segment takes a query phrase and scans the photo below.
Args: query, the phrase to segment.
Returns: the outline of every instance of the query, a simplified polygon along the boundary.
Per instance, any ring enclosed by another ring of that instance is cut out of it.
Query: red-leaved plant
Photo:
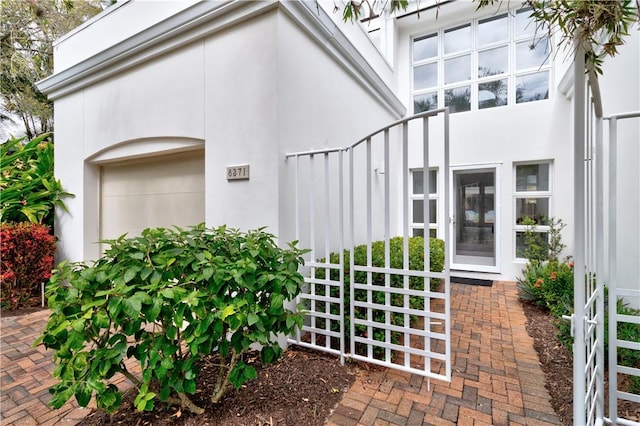
[[[54,256],[56,247],[55,237],[50,234],[48,226],[40,224],[24,222],[22,223],[1,223],[0,228],[0,305],[5,309],[13,309],[25,306],[25,304],[33,295],[37,294],[41,284],[49,280],[54,263]]]

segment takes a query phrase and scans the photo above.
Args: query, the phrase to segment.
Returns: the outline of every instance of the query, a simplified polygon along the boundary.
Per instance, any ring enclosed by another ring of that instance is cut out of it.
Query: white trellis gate
[[[429,235],[430,214],[429,193],[431,175],[427,172],[436,152],[442,171],[442,218],[449,218],[449,109],[438,109],[398,121],[345,148],[290,153],[285,156],[295,169],[295,216],[296,238],[302,247],[310,248],[304,270],[306,289],[297,301],[308,313],[306,323],[289,342],[347,357],[447,381],[451,379],[450,320],[450,286],[448,233],[444,232],[444,271],[430,272],[430,251],[436,249],[427,237],[418,249],[411,238],[410,210],[422,214],[425,236]],[[424,192],[422,202],[410,199],[410,177],[417,178]],[[409,155],[421,155],[422,174],[411,174]],[[409,252],[417,249],[421,254],[417,263],[410,262]]]
[[[600,425],[606,423],[639,426],[638,422],[622,417],[618,410],[618,400],[625,400],[640,403],[640,395],[618,390],[618,375],[640,377],[640,368],[618,364],[619,349],[640,351],[640,343],[626,340],[618,334],[618,325],[622,323],[640,324],[640,316],[620,315],[617,311],[617,297],[640,300],[640,290],[618,288],[617,271],[617,244],[616,213],[618,205],[616,192],[618,187],[617,124],[621,119],[640,118],[640,112],[603,117],[601,98],[597,76],[593,72],[585,74],[584,52],[578,46],[574,67],[574,187],[575,256],[574,261],[574,313],[571,318],[574,337],[574,425]],[[605,414],[605,354],[608,354],[609,410]],[[609,344],[605,347],[605,309],[608,309],[609,322],[608,326]],[[604,139],[604,125],[609,122],[609,140]]]

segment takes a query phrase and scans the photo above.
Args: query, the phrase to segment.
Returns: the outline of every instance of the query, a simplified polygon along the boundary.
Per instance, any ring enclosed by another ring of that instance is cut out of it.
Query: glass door
[[[453,186],[453,235],[452,239],[453,245],[452,268],[464,270],[492,272],[498,272],[498,239],[497,185],[497,167],[490,168],[454,169],[452,182]]]

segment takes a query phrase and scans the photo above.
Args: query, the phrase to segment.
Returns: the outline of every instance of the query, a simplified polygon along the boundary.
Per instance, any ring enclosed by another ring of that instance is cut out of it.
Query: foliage
[[[525,244],[524,257],[528,259],[530,263],[540,263],[545,261],[554,262],[558,262],[558,256],[566,246],[562,241],[561,233],[565,226],[564,222],[560,219],[550,218],[540,218],[539,225],[548,226],[548,232],[537,232],[537,221],[526,216],[521,223],[526,226],[524,240]]]
[[[0,218],[2,222],[19,222],[26,221],[53,226],[54,210],[56,206],[66,209],[62,199],[73,195],[63,191],[60,181],[55,179],[53,165],[54,158],[53,151],[53,144],[49,135],[44,134],[25,143],[23,138],[11,138],[0,145],[0,166],[2,198],[0,202]]]
[[[1,223],[0,228],[0,251],[2,255],[0,259],[0,305],[6,309],[14,309],[23,306],[31,296],[37,294],[41,284],[47,281],[50,277],[53,266],[56,246],[54,237],[50,234],[47,226],[41,224],[25,223]]]
[[[546,308],[556,317],[568,314],[573,310],[573,299],[574,281],[573,262],[559,262],[555,260],[543,262],[531,262],[526,265],[523,271],[523,277],[517,278],[517,285],[521,299],[529,301]]]
[[[571,334],[571,323],[562,317],[573,314],[574,300],[574,266],[572,261],[559,262],[557,256],[564,246],[561,240],[561,231],[564,226],[561,220],[542,221],[550,225],[549,240],[539,238],[539,233],[534,232],[535,223],[530,219],[522,222],[529,226],[525,239],[528,251],[529,261],[523,270],[523,276],[516,279],[520,298],[543,307],[549,311],[555,318],[555,324],[558,329],[558,339],[567,348],[572,349],[573,343],[573,338]],[[617,338],[634,342],[640,342],[640,324],[626,322],[617,322]],[[618,365],[640,368],[640,351],[619,347],[618,352]],[[640,378],[633,376],[626,376],[626,382],[620,385],[627,391],[640,394]],[[623,303],[623,299],[617,299],[617,313],[622,315],[639,316],[640,310],[633,309]],[[607,310],[604,316],[604,347],[608,348],[609,342],[608,329],[609,315]],[[604,306],[608,305],[606,286]],[[604,358],[608,357],[607,350]],[[595,281],[595,276],[590,278]]]
[[[529,301],[546,308],[557,318],[570,313],[573,308],[573,289],[574,281],[573,262],[567,259],[564,263],[558,260],[559,253],[565,248],[561,233],[565,225],[561,219],[547,218],[536,219],[525,217],[521,223],[527,226],[524,239],[525,245],[524,256],[529,260],[522,272],[523,277],[517,277],[517,285],[521,299]],[[548,232],[537,232],[537,225],[548,226]]]
[[[123,374],[134,383],[138,391],[134,405],[140,410],[151,410],[157,400],[177,403],[195,412],[202,412],[187,396],[196,392],[197,362],[204,354],[216,353],[219,363],[219,374],[212,400],[217,403],[231,384],[237,388],[256,376],[256,370],[243,362],[242,356],[252,344],[261,344],[261,357],[264,363],[274,362],[282,353],[276,339],[278,333],[289,334],[302,323],[302,314],[291,311],[285,303],[299,294],[304,280],[298,272],[304,252],[291,243],[288,249],[279,248],[274,241],[275,237],[261,229],[244,233],[224,226],[210,230],[201,224],[187,230],[147,229],[138,238],[109,240],[110,248],[93,264],[62,264],[52,277],[47,292],[52,314],[39,342],[55,350],[54,359],[58,365],[53,375],[60,381],[49,390],[54,394],[50,404],[57,409],[74,395],[81,406],[86,406],[94,393],[98,407],[109,412],[115,411],[121,403],[121,395],[115,386],[105,383],[116,374]],[[141,368],[141,378],[132,374],[124,364],[125,358],[136,358]]]
[[[617,339],[640,343],[640,324],[625,322],[618,322],[617,327]],[[628,348],[618,347],[618,365],[640,369],[640,350],[636,350]],[[617,314],[632,316],[636,317],[640,316],[640,309],[633,309],[621,300],[617,299]],[[640,394],[640,377],[636,376],[626,376],[627,381],[626,386],[628,392]],[[605,324],[605,333],[608,334],[608,324]],[[609,341],[606,337],[605,342]],[[608,316],[606,318],[608,323]]]
[[[408,242],[409,266],[411,270],[424,271],[424,237],[411,237]],[[444,240],[430,238],[430,271],[441,272],[444,268]],[[404,258],[403,237],[394,237],[389,240],[389,252],[390,268],[403,269]],[[385,267],[385,241],[376,241],[371,244],[371,266]],[[350,306],[350,251],[344,250],[344,306]],[[432,278],[429,287],[425,289],[425,283],[428,279],[417,277],[409,277],[409,289],[423,291],[435,288],[440,283],[440,279]],[[354,246],[354,265],[367,265],[367,245]],[[387,304],[385,291],[372,291],[372,303],[383,305]],[[404,288],[404,278],[400,275],[389,275],[389,285],[393,288]],[[371,286],[385,287],[385,274],[373,273],[371,277]],[[350,345],[350,312],[346,311],[344,316],[345,338],[346,345]],[[404,306],[404,296],[399,294],[391,293],[388,303],[392,306]],[[410,296],[409,304],[412,309],[424,309],[423,297]],[[404,326],[404,315],[391,312],[390,317],[391,323],[398,326]],[[367,283],[368,276],[367,272],[356,271],[354,275],[354,283]],[[385,323],[385,310],[374,310],[372,320],[378,322]],[[367,301],[367,290],[355,289],[354,296],[356,301]],[[355,317],[361,319],[366,318],[366,310],[362,308],[354,308]],[[373,339],[380,341],[385,341],[384,331],[375,331]],[[357,336],[366,336],[366,327],[359,326],[355,330]],[[339,281],[338,270],[333,269],[329,271],[331,280]],[[339,263],[339,253],[331,253],[329,263]],[[322,279],[326,276],[325,269],[316,268],[316,277]],[[325,295],[325,287],[321,285],[316,287],[316,294]],[[332,314],[339,314],[337,305],[332,304],[329,309]],[[380,358],[384,356],[384,351],[377,347],[374,355]],[[339,289],[334,287],[331,291],[331,297],[339,297]],[[332,331],[340,331],[337,322],[331,322]],[[316,302],[318,310],[325,310],[324,302]],[[397,343],[400,337],[398,333],[394,333],[391,340]],[[323,320],[317,319],[317,325],[322,328],[325,326]]]
[[[100,0],[3,0],[0,10],[0,93],[4,109],[9,113],[16,114],[24,125],[27,137],[30,139],[41,133],[53,130],[52,103],[36,88],[35,83],[50,75],[53,70],[53,41],[65,34],[102,10]]]
[[[364,6],[366,6],[366,10],[368,10],[367,18],[370,19],[375,17],[382,12],[382,10],[386,8],[388,2],[390,13],[401,10],[406,10],[409,4],[409,0],[392,0],[383,2],[379,2],[366,0],[356,1],[358,0],[348,0],[345,5],[342,12],[344,22],[359,20],[362,15]],[[334,13],[340,10],[338,6],[334,4]]]
[[[571,46],[574,41],[582,44],[585,49],[585,61],[587,70],[602,74],[602,63],[607,56],[615,56],[618,52],[617,48],[623,44],[625,37],[629,35],[629,28],[636,22],[640,22],[640,6],[638,0],[634,3],[630,0],[524,0],[522,6],[531,8],[531,17],[536,21],[537,31],[545,33],[551,38],[557,31],[560,39],[559,45]],[[478,9],[493,5],[497,0],[478,0]]]

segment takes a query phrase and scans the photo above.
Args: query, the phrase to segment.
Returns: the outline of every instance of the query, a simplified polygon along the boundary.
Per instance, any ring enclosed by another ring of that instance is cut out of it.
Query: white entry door
[[[451,234],[452,248],[452,269],[486,272],[499,272],[500,257],[499,236],[500,223],[499,198],[499,175],[498,166],[461,167],[452,168],[452,225]]]

